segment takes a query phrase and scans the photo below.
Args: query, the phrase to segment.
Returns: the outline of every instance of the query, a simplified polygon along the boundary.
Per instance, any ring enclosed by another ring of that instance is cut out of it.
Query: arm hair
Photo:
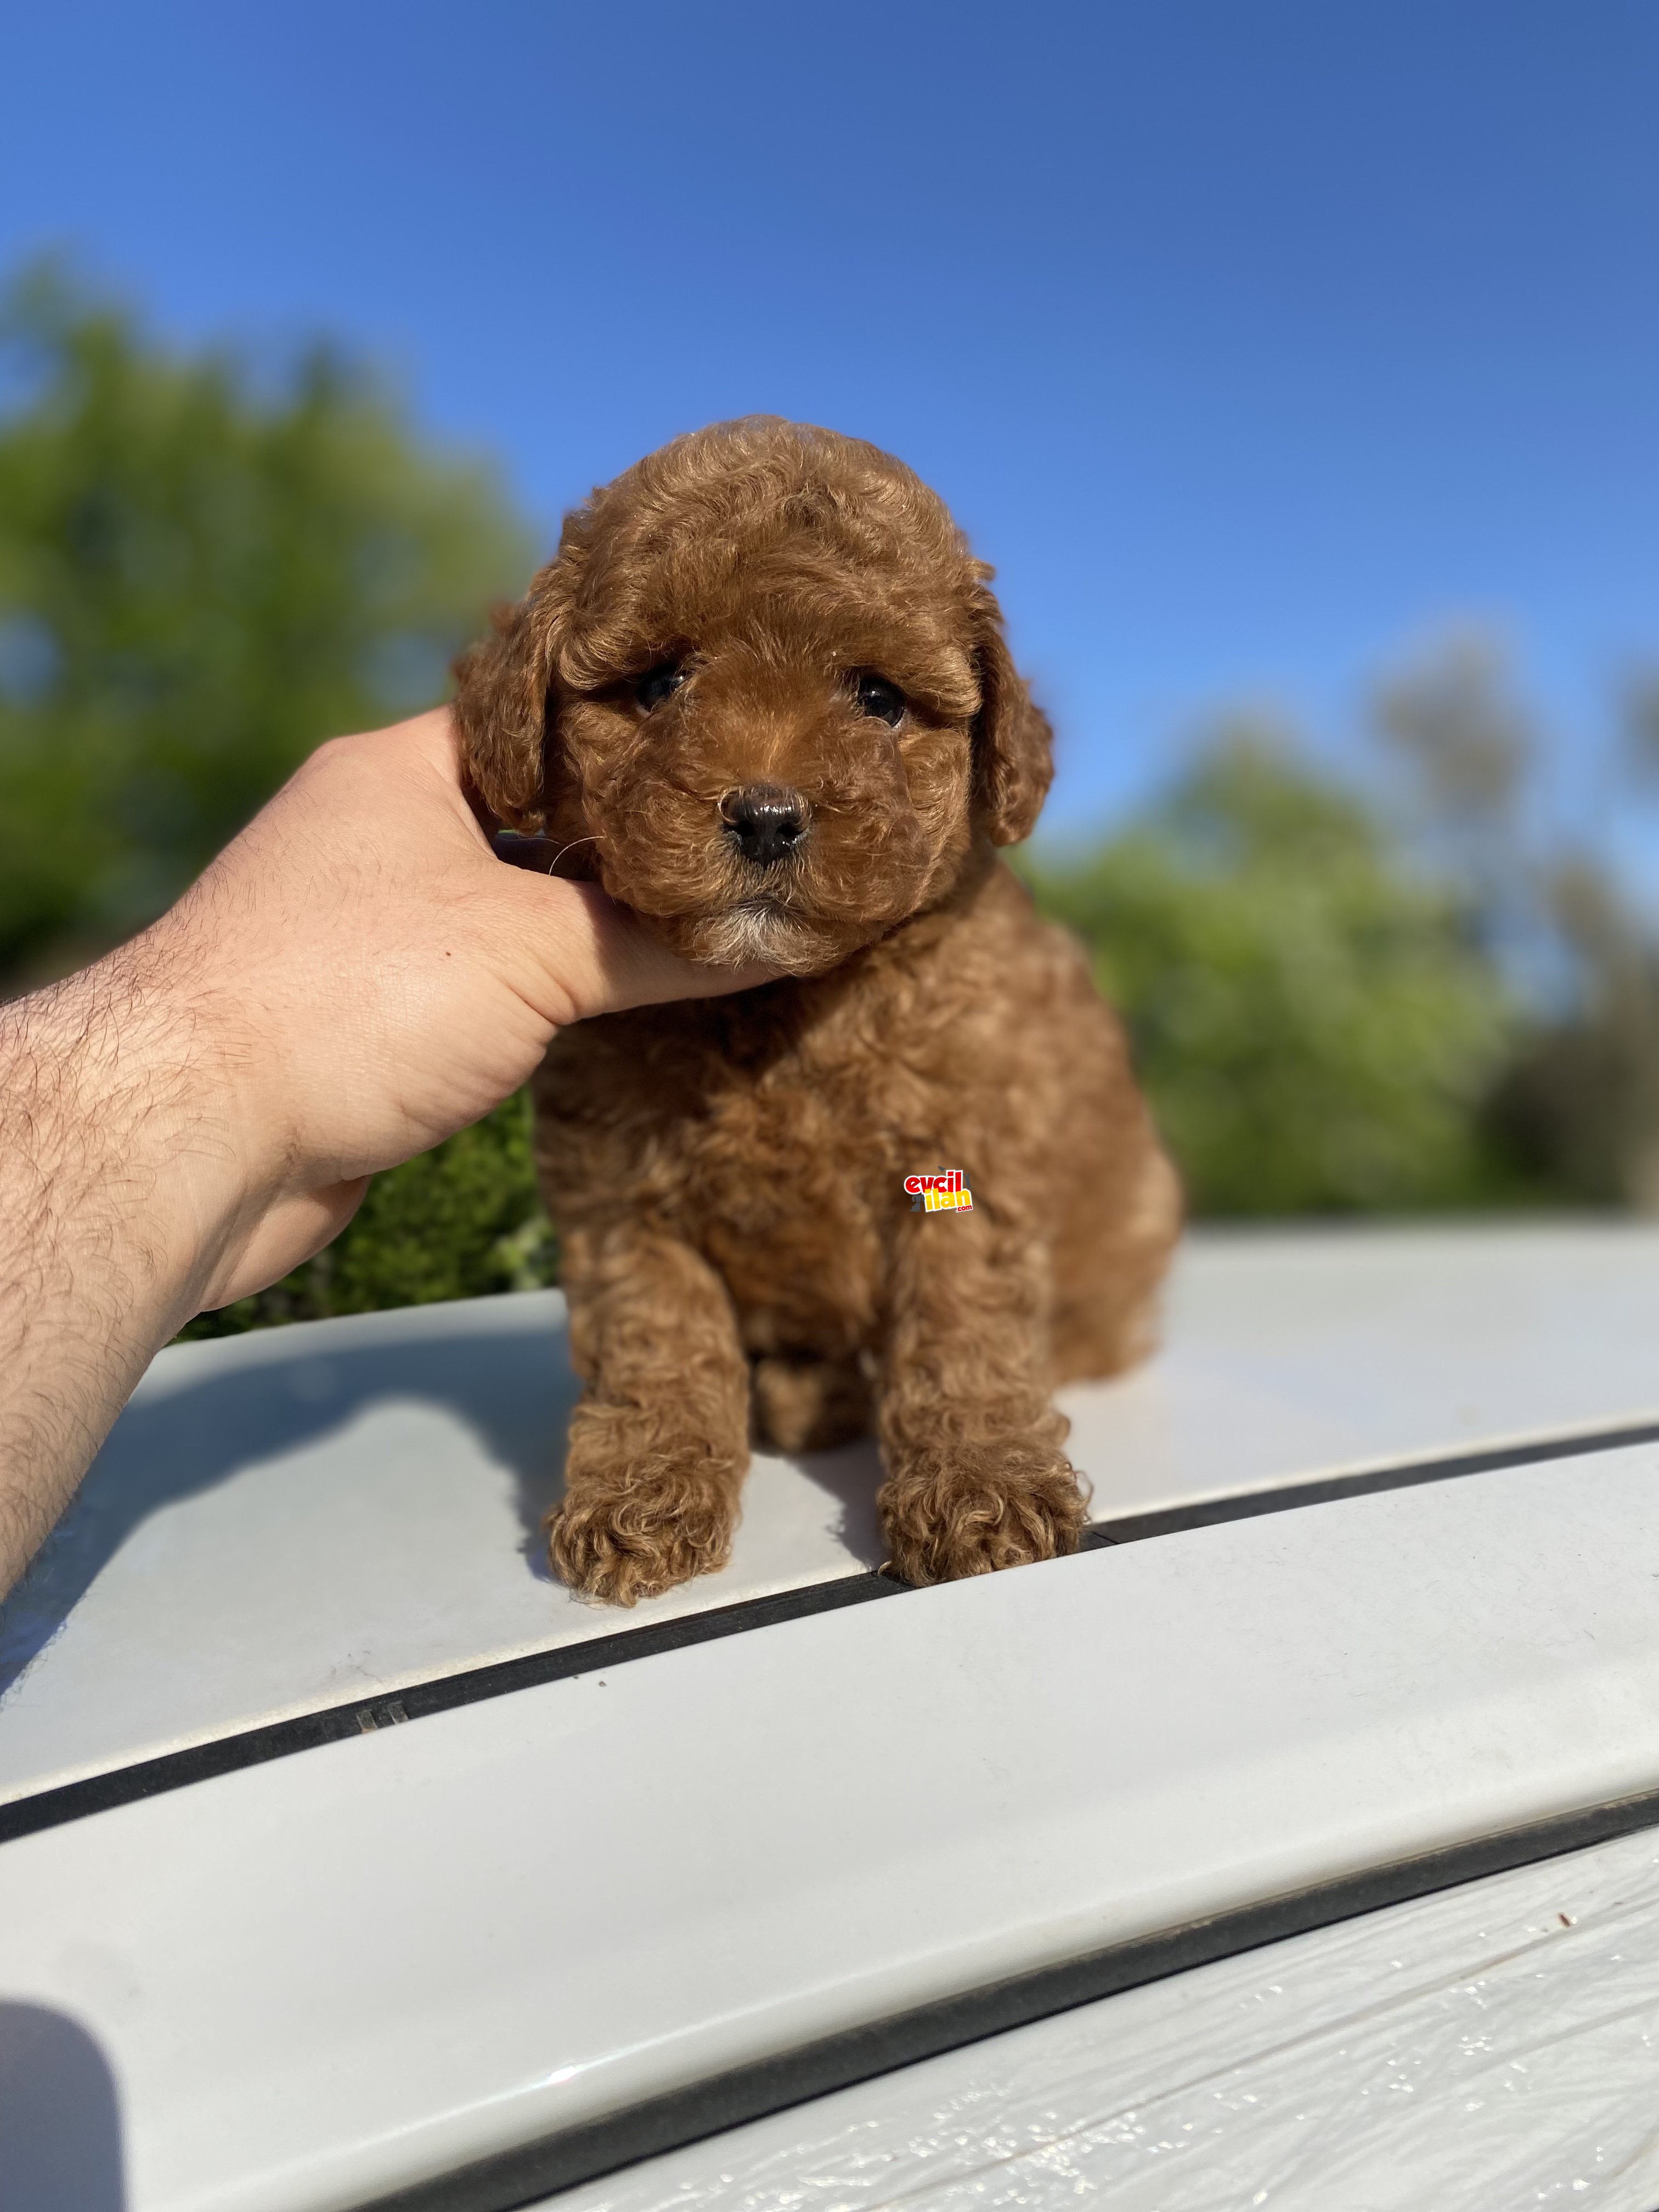
[[[0,1008],[0,1595],[11,1585],[61,1512],[151,1356],[194,1310],[186,1240],[173,1234],[165,1194],[167,1148],[176,1138],[191,1056],[192,1021],[175,994],[154,990],[138,947],[129,947],[69,981]]]

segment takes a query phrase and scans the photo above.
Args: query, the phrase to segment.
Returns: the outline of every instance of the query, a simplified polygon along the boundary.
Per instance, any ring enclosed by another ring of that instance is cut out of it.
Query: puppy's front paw
[[[550,1563],[561,1580],[575,1591],[625,1607],[727,1564],[736,1518],[732,1480],[693,1449],[681,1455],[662,1451],[632,1465],[608,1470],[575,1467],[574,1449],[565,1498],[547,1520]]]
[[[884,1486],[877,1502],[891,1573],[912,1585],[927,1585],[1071,1553],[1077,1549],[1086,1516],[1085,1496],[1065,1455],[1047,1443],[1006,1438],[909,1456]]]

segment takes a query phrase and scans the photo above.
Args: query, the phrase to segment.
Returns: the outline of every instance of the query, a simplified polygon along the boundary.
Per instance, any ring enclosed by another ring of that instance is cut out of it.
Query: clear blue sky
[[[1062,731],[1061,826],[1094,819],[1156,778],[1200,709],[1238,695],[1280,699],[1333,734],[1368,673],[1447,621],[1474,617],[1510,635],[1528,683],[1585,746],[1612,684],[1634,656],[1659,660],[1659,5],[1638,0],[1095,0],[1095,5],[842,4],[404,4],[127,5],[59,0],[8,13],[0,153],[0,266],[54,244],[144,305],[164,333],[282,343],[324,330],[388,365],[431,429],[497,454],[517,495],[550,530],[564,504],[669,434],[710,418],[762,409],[830,423],[895,448],[939,487],[999,571],[1016,642]]]

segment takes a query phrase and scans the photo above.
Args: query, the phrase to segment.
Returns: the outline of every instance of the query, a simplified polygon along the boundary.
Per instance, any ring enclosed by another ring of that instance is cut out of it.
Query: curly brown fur
[[[1041,920],[994,849],[1029,834],[1050,779],[1049,732],[1011,664],[990,583],[935,495],[890,456],[833,434],[762,418],[696,433],[641,462],[568,519],[556,556],[459,667],[459,720],[477,793],[505,823],[539,831],[679,951],[720,964],[762,960],[781,978],[737,995],[611,1016],[562,1032],[537,1080],[538,1172],[563,1240],[574,1356],[585,1382],[550,1543],[555,1566],[573,1587],[626,1605],[726,1560],[752,1432],[791,1450],[840,1441],[873,1419],[888,1473],[878,1502],[894,1571],[916,1583],[982,1572],[1075,1549],[1085,1506],[1050,1395],[1062,1380],[1114,1373],[1142,1354],[1179,1216],[1176,1185],[1129,1070],[1120,1031],[1073,942]],[[902,1181],[942,1165],[964,1170],[975,1199],[970,1214],[912,1212]],[[760,857],[733,824],[757,790],[798,827],[786,851]]]

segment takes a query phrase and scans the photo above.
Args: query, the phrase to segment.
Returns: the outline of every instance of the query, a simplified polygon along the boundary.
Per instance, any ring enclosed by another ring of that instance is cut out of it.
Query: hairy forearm
[[[188,1006],[147,977],[142,942],[64,983],[0,1010],[0,1594],[14,1582],[64,1507],[149,1358],[193,1311],[203,1262],[194,1164],[180,1156],[193,1064],[193,1018]]]

